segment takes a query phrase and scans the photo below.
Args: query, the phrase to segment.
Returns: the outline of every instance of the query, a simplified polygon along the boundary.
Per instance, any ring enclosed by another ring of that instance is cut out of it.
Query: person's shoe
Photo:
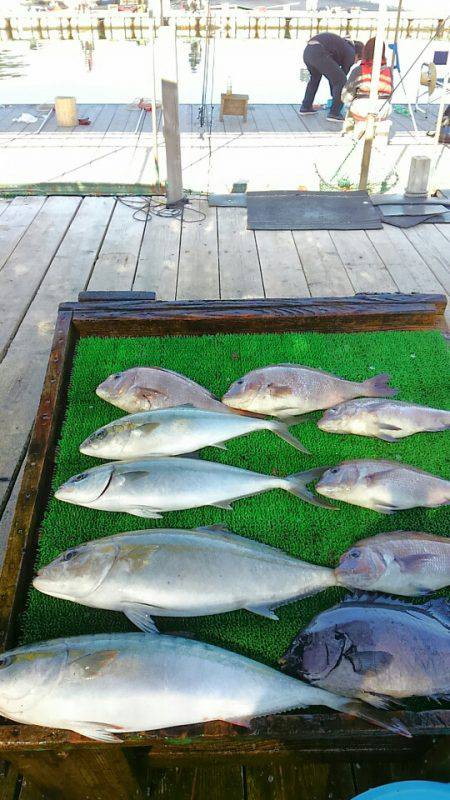
[[[318,113],[319,109],[320,108],[314,107],[315,106],[309,108],[301,106],[298,113],[301,115],[312,115]]]
[[[345,121],[345,117],[341,114],[334,114],[328,113],[326,117],[327,121],[335,122],[339,123]]]

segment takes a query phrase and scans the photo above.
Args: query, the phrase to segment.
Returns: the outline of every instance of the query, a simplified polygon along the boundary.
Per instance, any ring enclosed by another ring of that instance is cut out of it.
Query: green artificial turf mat
[[[58,487],[72,475],[103,462],[78,453],[78,446],[91,432],[124,413],[95,396],[95,387],[112,373],[139,365],[163,366],[183,373],[221,396],[235,379],[252,369],[268,364],[291,361],[324,369],[351,380],[361,381],[380,372],[390,372],[392,385],[399,388],[399,399],[448,408],[448,353],[445,341],[440,332],[382,332],[355,334],[276,334],[149,338],[86,338],[79,341],[73,365],[67,410],[57,454],[53,486]],[[443,535],[448,529],[449,507],[434,510],[416,509],[388,516],[340,502],[339,513],[314,507],[279,489],[235,502],[233,512],[207,508],[165,514],[163,520],[148,520],[125,514],[102,512],[72,505],[51,498],[41,527],[37,565],[45,565],[63,550],[86,541],[124,531],[157,527],[190,528],[223,521],[235,532],[275,546],[312,563],[335,566],[340,554],[360,538],[377,532],[400,529],[429,531]],[[201,453],[204,458],[272,474],[284,475],[319,465],[335,464],[345,459],[370,457],[398,460],[449,478],[450,431],[415,435],[393,444],[367,438],[323,433],[315,426],[319,411],[312,420],[291,428],[314,456],[303,455],[268,431],[230,441],[226,453],[209,447]],[[279,623],[242,611],[200,618],[157,619],[160,630],[191,631],[198,637],[274,665],[295,634],[317,613],[338,601],[344,590],[335,589],[279,608]],[[31,589],[23,620],[22,641],[30,642],[54,637],[111,631],[135,630],[124,616],[53,598]]]

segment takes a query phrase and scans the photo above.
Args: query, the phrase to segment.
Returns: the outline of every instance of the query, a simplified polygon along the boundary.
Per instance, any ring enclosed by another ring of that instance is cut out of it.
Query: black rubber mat
[[[401,228],[409,228],[417,225],[426,223],[431,224],[431,223],[440,224],[450,224],[450,210],[439,215],[419,216],[413,216],[409,215],[399,216],[383,216],[382,218],[384,223]]]
[[[366,230],[380,229],[382,225],[380,211],[372,205],[367,192],[334,192],[288,191],[286,192],[247,192],[247,228],[253,230]]]

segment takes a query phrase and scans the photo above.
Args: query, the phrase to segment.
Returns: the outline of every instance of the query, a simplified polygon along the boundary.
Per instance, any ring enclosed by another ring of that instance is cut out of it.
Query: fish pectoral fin
[[[73,724],[68,721],[67,727],[74,732],[91,739],[107,742],[119,742],[123,741],[112,731],[115,730],[119,731],[124,730],[118,726],[104,725],[102,723],[94,722],[86,722]]]
[[[216,523],[206,526],[200,526],[194,529],[197,531],[214,532],[228,533],[232,533],[231,532],[225,523]]]
[[[98,676],[106,666],[118,656],[118,651],[112,649],[87,654],[77,657],[69,661],[70,670],[76,673],[77,678],[84,678],[89,679]],[[70,659],[70,650],[69,657]]]
[[[228,449],[225,443],[221,442],[211,445],[212,447],[223,450],[227,450]]]
[[[211,503],[208,505],[224,510],[233,510],[233,505],[229,502],[226,501],[222,502]]]
[[[401,556],[397,558],[394,558],[395,562],[399,565],[401,572],[418,570],[420,567],[431,565],[436,560],[436,556],[431,553],[422,553],[420,554],[415,554],[407,556]]]
[[[278,396],[293,395],[293,390],[291,386],[273,383],[269,383],[267,387],[271,395],[276,397]]]
[[[127,508],[126,513],[136,516],[151,519],[162,519],[162,514],[155,510],[142,506],[134,506],[136,507]]]
[[[375,674],[385,669],[391,662],[393,658],[392,654],[384,651],[360,651],[352,648],[345,653],[345,657],[351,662],[354,671],[358,674]]]
[[[241,727],[250,728],[251,726],[252,717],[238,717],[240,718],[235,718],[222,720]]]
[[[278,616],[275,614],[273,610],[265,606],[244,606],[245,610],[275,621],[279,620]]]
[[[159,631],[151,615],[157,611],[151,607],[144,604],[136,603],[131,603],[121,607],[122,611],[133,624],[141,630],[150,634],[159,634]]]
[[[404,707],[404,703],[399,699],[376,693],[368,692],[361,690],[357,694],[357,698],[377,708],[387,710],[391,710],[400,707]]]
[[[297,415],[293,414],[291,409],[291,413],[288,417],[283,415],[283,422],[289,427],[304,423],[314,419],[317,412],[308,412],[304,414],[299,414]],[[289,413],[289,410],[285,410],[284,414],[285,413]]]
[[[377,438],[384,441],[389,443],[393,443],[398,442],[399,438],[388,434],[381,432],[377,434]]]
[[[403,429],[402,428],[396,425],[394,425],[386,423],[382,423],[380,426],[380,430],[393,431],[400,431]]]
[[[387,514],[392,514],[400,510],[399,507],[386,503],[382,501],[374,501],[370,508],[380,513]]]

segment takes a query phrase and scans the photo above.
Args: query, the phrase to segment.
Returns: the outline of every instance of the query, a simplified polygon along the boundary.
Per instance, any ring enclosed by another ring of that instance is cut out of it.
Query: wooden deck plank
[[[171,768],[163,770],[150,770],[148,784],[152,800],[226,800],[244,800],[243,768],[239,766],[210,766],[212,767],[182,768]]]
[[[0,426],[2,430],[2,447],[0,453],[0,475],[11,481],[24,454],[28,434],[32,425],[52,340],[54,324],[58,305],[62,299],[75,299],[79,291],[85,288],[114,205],[114,198],[92,198],[84,199],[28,310],[0,366]],[[12,488],[8,482],[1,481],[0,486],[0,506],[5,496]],[[53,198],[61,202],[67,198]],[[33,257],[28,263],[33,266]]]
[[[183,223],[181,237],[179,271],[176,298],[181,299],[220,299],[217,230],[217,217],[215,208],[210,208],[205,200],[192,201],[192,205],[206,215],[204,220],[190,224]]]
[[[146,225],[135,278],[132,289],[136,291],[144,291],[151,290],[155,291],[158,300],[175,300],[178,272],[178,265],[181,235],[181,220],[155,216]]]
[[[288,122],[279,105],[275,104],[268,104],[264,107],[266,111],[269,116],[274,132],[279,133],[285,133],[290,134],[292,131],[291,127]]]
[[[0,272],[0,295],[2,302],[2,313],[0,317],[0,354],[7,347],[36,292],[72,220],[81,201],[81,198],[67,197],[49,197],[32,222]]]
[[[271,121],[270,116],[267,112],[265,105],[259,104],[257,105],[252,105],[249,109],[249,115],[252,114],[256,127],[258,132],[267,132],[274,133],[274,127]]]
[[[224,127],[226,133],[230,134],[238,134],[243,133],[245,124],[241,117],[228,115],[224,115],[223,119],[223,123]]]
[[[311,296],[345,296],[354,294],[353,286],[331,236],[329,231],[293,231],[293,235]]]
[[[245,208],[217,208],[218,241],[220,277],[220,293],[221,299],[253,298],[264,297],[264,290],[254,232],[247,230],[246,225],[247,212]]]
[[[5,202],[0,208],[1,212],[0,217],[0,271],[33,220],[42,207],[45,201],[45,197],[34,197],[16,197],[9,204]]]
[[[132,286],[144,231],[144,223],[133,219],[133,209],[121,202],[117,202],[104,240],[88,286],[89,290],[130,290]]]
[[[428,266],[426,262],[405,234],[405,230],[384,224],[383,230],[368,231],[367,234],[401,292],[434,292],[443,293],[445,289]]]
[[[297,114],[292,104],[281,104],[279,107],[281,112],[287,123],[291,131],[295,133],[307,133],[307,129],[304,123],[302,118]]]
[[[349,276],[355,292],[393,292],[398,291],[398,287],[372,244],[365,231],[330,231],[331,237]]]
[[[450,255],[446,237],[433,225],[426,224],[405,230],[405,235],[425,261],[432,272],[448,294],[450,294]]]
[[[256,231],[255,233],[266,296],[270,298],[307,297],[310,293],[294,239],[291,231]]]
[[[247,800],[349,800],[355,796],[355,786],[350,762],[334,764],[305,762],[301,762],[293,764],[281,764],[274,762],[270,762],[263,767],[246,767],[245,772],[247,795]]]

